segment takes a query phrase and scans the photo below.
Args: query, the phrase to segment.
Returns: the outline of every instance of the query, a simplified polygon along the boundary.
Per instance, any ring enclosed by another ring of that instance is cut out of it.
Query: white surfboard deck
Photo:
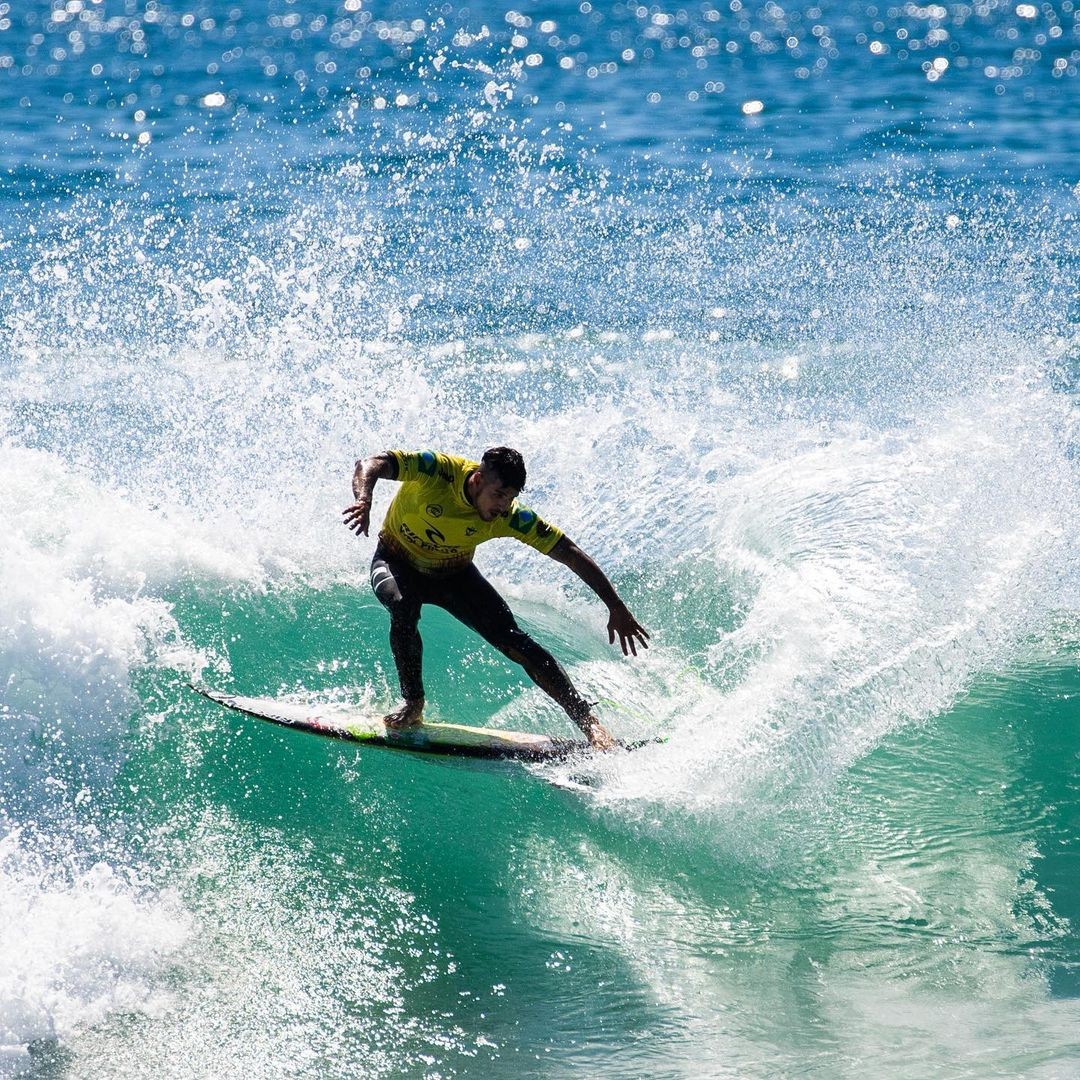
[[[338,705],[307,705],[267,698],[245,696],[222,692],[200,684],[190,684],[193,690],[227,709],[275,724],[318,735],[390,749],[425,754],[486,759],[512,759],[528,761],[559,760],[590,749],[589,744],[581,739],[560,738],[539,734],[444,723],[423,723],[417,728],[402,730],[390,729],[378,718]]]

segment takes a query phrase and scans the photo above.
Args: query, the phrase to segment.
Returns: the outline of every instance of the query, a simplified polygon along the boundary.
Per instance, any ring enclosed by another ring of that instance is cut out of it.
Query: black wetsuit
[[[519,627],[507,603],[471,562],[466,567],[442,574],[423,573],[380,541],[371,564],[371,584],[377,598],[389,611],[391,620],[390,641],[399,676],[401,691],[406,702],[423,701],[422,660],[422,643],[418,628],[422,605],[432,604],[443,608],[514,662],[523,666],[527,674],[553,697],[579,725],[589,714],[590,706],[574,687],[564,669],[552,655]]]

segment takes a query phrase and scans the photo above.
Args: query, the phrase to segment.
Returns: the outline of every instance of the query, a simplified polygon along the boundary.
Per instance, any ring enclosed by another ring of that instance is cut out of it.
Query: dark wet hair
[[[504,486],[520,491],[526,486],[526,470],[523,458],[519,451],[505,446],[497,446],[486,450],[481,459],[481,466],[486,470],[495,473]]]

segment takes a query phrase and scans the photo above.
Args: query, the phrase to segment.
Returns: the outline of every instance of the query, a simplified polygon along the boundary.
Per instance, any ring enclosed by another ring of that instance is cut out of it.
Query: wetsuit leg
[[[371,566],[370,582],[377,598],[389,612],[391,621],[390,636],[391,647],[398,673],[402,696],[406,702],[420,701],[425,697],[422,679],[422,641],[418,629],[424,590],[417,574],[401,560],[395,558],[379,544],[376,549]]]
[[[578,692],[564,669],[550,653],[519,627],[508,605],[473,564],[461,571],[435,580],[428,601],[442,607],[514,662],[521,665],[532,680],[561,706],[578,726],[589,716],[590,706]]]

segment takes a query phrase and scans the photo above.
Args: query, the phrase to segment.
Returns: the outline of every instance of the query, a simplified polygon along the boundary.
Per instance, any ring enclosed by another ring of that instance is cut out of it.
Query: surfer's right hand
[[[370,498],[361,497],[358,501],[343,510],[344,520],[346,527],[355,532],[357,536],[362,535],[368,536],[371,502]]]

